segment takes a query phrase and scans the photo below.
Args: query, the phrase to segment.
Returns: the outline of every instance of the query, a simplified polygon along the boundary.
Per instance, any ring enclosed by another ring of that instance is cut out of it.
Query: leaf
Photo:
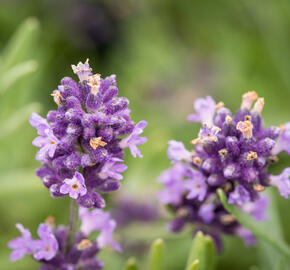
[[[3,51],[1,59],[2,60],[0,70],[0,74],[8,70],[17,64],[26,60],[27,60],[28,52],[32,55],[33,51],[33,45],[35,45],[35,40],[39,33],[39,21],[35,18],[28,18],[19,26],[16,32],[11,39],[8,44]]]
[[[126,261],[126,265],[124,269],[125,270],[138,270],[138,269],[135,258],[129,258],[127,262]]]
[[[212,270],[215,268],[216,260],[216,256],[214,243],[211,237],[209,236],[204,236],[204,234],[203,233],[199,231],[195,236],[192,242],[192,244],[190,252],[188,258],[186,270],[194,270],[192,269],[201,270]]]
[[[198,266],[199,262],[200,261],[196,259],[189,267],[188,270],[196,270]]]
[[[161,270],[165,269],[165,264],[164,259],[165,261],[164,248],[164,243],[162,239],[158,239],[154,241],[151,247],[150,254],[150,258],[149,263],[150,261],[150,265],[149,269],[152,270]]]
[[[226,210],[232,214],[243,226],[252,231],[255,236],[259,239],[263,240],[272,246],[278,251],[290,258],[290,249],[284,241],[277,236],[275,231],[270,225],[265,222],[257,222],[249,215],[245,213],[238,207],[233,205],[229,205],[227,202],[227,198],[223,190],[218,189],[217,193],[222,203]]]
[[[272,269],[281,270],[286,270],[286,265],[283,264],[286,263],[286,258],[269,244],[262,240],[258,244],[257,248],[260,264],[261,269],[266,270],[274,270]],[[268,189],[267,194],[271,200],[271,202],[268,208],[268,218],[267,223],[273,228],[275,228],[275,234],[278,239],[283,239],[282,225],[281,225],[279,213],[278,209],[277,200],[273,191]]]
[[[33,103],[29,104],[17,111],[8,119],[3,123],[1,123],[1,127],[0,140],[5,137],[9,135],[19,127],[24,122],[28,121],[28,118],[31,113],[40,110],[40,104],[38,103]]]
[[[27,61],[26,61],[16,65],[7,71],[3,73],[3,74],[0,79],[0,94],[2,94],[14,83],[19,79],[24,76],[37,70],[37,62],[34,60],[29,60]]]

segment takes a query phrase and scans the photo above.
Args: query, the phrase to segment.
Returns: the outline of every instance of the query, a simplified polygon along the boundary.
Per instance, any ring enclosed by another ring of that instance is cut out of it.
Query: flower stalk
[[[78,221],[78,205],[75,199],[70,199],[69,216],[68,218],[67,231],[66,239],[65,243],[64,254],[67,255],[69,251],[72,247],[74,243],[75,239],[75,235],[77,231]]]

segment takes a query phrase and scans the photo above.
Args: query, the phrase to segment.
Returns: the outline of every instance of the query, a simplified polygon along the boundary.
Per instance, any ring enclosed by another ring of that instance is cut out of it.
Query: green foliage
[[[219,189],[217,192],[220,199],[222,203],[226,210],[234,216],[242,225],[248,229],[253,232],[253,233],[257,238],[262,240],[269,244],[279,252],[286,256],[290,259],[290,249],[288,245],[277,235],[277,231],[267,222],[259,223],[255,221],[252,217],[244,212],[237,206],[228,204],[226,195],[223,190]]]
[[[214,270],[215,268],[216,260],[215,253],[215,248],[214,243],[211,237],[206,235],[206,236],[201,232],[199,231],[194,238],[192,244],[188,259],[187,264],[186,270],[196,269],[197,270]]]
[[[188,255],[187,264],[184,270],[215,270],[216,262],[216,253],[213,240],[210,236],[206,235],[199,231],[193,239],[190,251]],[[166,265],[165,254],[165,245],[163,240],[159,238],[160,239],[155,240],[151,246],[149,256],[149,263],[148,270],[163,270],[167,269]],[[130,258],[126,263],[124,270],[138,270],[135,258]]]
[[[162,239],[159,239],[155,240],[151,247],[150,254],[150,258],[149,260],[150,264],[149,269],[152,270],[164,270],[165,268],[164,261],[165,263],[165,256],[164,243]]]
[[[124,269],[125,270],[138,270],[137,263],[136,265],[136,260],[133,258],[129,258],[127,262],[126,261],[126,265]]]

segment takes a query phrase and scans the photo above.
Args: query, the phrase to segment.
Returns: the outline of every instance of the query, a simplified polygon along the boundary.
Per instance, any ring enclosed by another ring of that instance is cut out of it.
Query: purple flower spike
[[[14,239],[9,242],[8,245],[9,248],[13,249],[12,253],[11,251],[10,259],[11,261],[15,261],[20,259],[24,257],[27,254],[32,254],[34,249],[33,241],[31,237],[31,234],[29,230],[24,228],[22,224],[16,224],[17,229],[19,230],[22,235],[23,236]]]
[[[169,145],[167,153],[169,159],[176,161],[182,161],[180,160],[190,161],[191,159],[192,154],[187,150],[185,148],[183,143],[182,142],[178,142],[174,140],[170,140],[172,141],[169,141]]]
[[[101,170],[99,174],[99,176],[101,179],[105,179],[109,177],[114,179],[119,180],[123,179],[123,176],[119,173],[121,173],[127,169],[127,167],[125,164],[121,164],[118,162],[122,162],[124,161],[118,158],[111,158],[105,163]]]
[[[287,199],[290,194],[290,168],[287,168],[283,170],[283,171],[280,175],[276,176],[272,175],[270,178],[270,184],[276,186],[278,189],[281,195]]]
[[[41,240],[35,240],[36,250],[34,254],[34,258],[37,260],[41,260],[43,259],[48,261],[52,259],[56,254],[58,250],[58,243],[50,227],[46,224],[43,223],[39,225],[38,230],[37,232]]]
[[[65,178],[64,183],[60,188],[60,192],[63,194],[69,194],[70,197],[74,199],[76,199],[80,196],[82,196],[86,194],[87,192],[84,179],[82,174],[78,172],[75,172],[75,174],[73,178],[71,179],[66,179]]]
[[[228,203],[237,205],[245,212],[251,215],[258,221],[266,219],[267,198],[261,197],[260,193],[264,191],[269,185],[277,186],[281,195],[287,198],[290,194],[290,168],[284,170],[281,175],[271,176],[268,172],[269,165],[278,161],[276,154],[284,151],[290,155],[290,122],[280,127],[273,126],[266,128],[261,115],[264,105],[264,99],[258,97],[257,93],[253,91],[243,95],[241,107],[234,115],[225,107],[223,102],[216,104],[212,98],[198,99],[194,104],[196,112],[188,117],[188,121],[199,122],[203,125],[197,138],[192,140],[193,149],[187,150],[181,142],[170,141],[167,154],[171,161],[171,168],[162,173],[158,181],[162,183],[164,188],[158,195],[159,200],[167,206],[176,215],[168,227],[175,232],[179,231],[188,223],[196,223],[199,229],[215,236],[216,242],[221,243],[220,234],[224,233],[232,235],[234,234],[242,236],[248,244],[256,242],[252,234],[240,225],[238,221],[223,207],[217,195],[217,190],[222,189],[226,194]]]
[[[216,110],[216,102],[209,96],[205,97],[207,98],[201,98],[197,99],[194,103],[194,107],[197,113],[195,114],[190,114],[188,117],[188,121],[193,122],[199,122],[204,123],[210,126],[214,125],[213,124],[213,118],[215,114]]]
[[[277,142],[275,146],[272,150],[272,154],[275,155],[279,154],[280,152],[285,151],[289,156],[290,154],[290,122],[289,122],[284,125],[281,126],[281,131]]]
[[[250,201],[250,195],[248,191],[241,185],[238,185],[233,192],[232,191],[229,195],[228,203],[231,204],[235,204],[242,205],[247,202]]]
[[[143,129],[147,126],[147,122],[143,120],[144,121],[140,121],[135,127],[131,134],[127,137],[122,140],[121,139],[120,146],[121,148],[125,148],[129,147],[131,153],[134,158],[136,158],[137,154],[141,159],[143,157],[140,151],[137,147],[139,145],[144,144],[147,140],[147,138],[145,137],[139,137],[140,134],[143,133]]]
[[[146,142],[148,138],[139,136],[147,124],[146,120],[136,124],[131,119],[128,99],[124,97],[119,97],[115,74],[102,79],[101,74],[93,74],[88,60],[84,63],[80,62],[77,66],[72,66],[73,71],[79,78],[78,82],[69,77],[63,78],[59,86],[51,94],[57,106],[56,110],[49,111],[46,120],[34,112],[30,118],[30,124],[37,129],[39,136],[32,143],[40,149],[36,157],[42,164],[43,168],[37,170],[37,174],[48,189],[53,197],[61,197],[67,194],[71,197],[77,199],[77,203],[81,206],[91,208],[104,207],[105,202],[101,194],[112,192],[120,188],[120,184],[112,181],[123,179],[122,173],[128,168],[124,163],[124,148],[129,148],[133,156],[143,157],[137,146]],[[75,172],[80,172],[82,176],[77,176]]]

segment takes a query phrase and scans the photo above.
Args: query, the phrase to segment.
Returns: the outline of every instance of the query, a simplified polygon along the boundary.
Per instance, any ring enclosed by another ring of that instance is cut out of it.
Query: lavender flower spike
[[[52,96],[57,105],[57,109],[50,111],[45,119],[34,113],[31,115],[30,122],[32,126],[36,128],[39,135],[32,143],[36,146],[41,148],[36,157],[42,164],[42,168],[38,169],[36,174],[41,178],[43,183],[48,189],[53,197],[61,197],[67,195],[77,199],[77,203],[81,206],[89,208],[100,208],[106,206],[101,194],[115,191],[120,187],[119,183],[114,183],[113,179],[122,180],[122,174],[127,167],[124,163],[124,148],[129,148],[133,156],[142,156],[137,146],[146,142],[147,138],[139,136],[147,124],[144,120],[137,124],[132,121],[130,116],[129,101],[124,97],[119,97],[115,74],[103,79],[100,74],[93,74],[87,59],[86,63],[80,63],[71,67],[80,80],[77,82],[68,77],[63,78],[57,89],[53,91]]]
[[[80,196],[86,195],[87,191],[85,184],[84,179],[81,173],[77,172],[75,172],[75,174],[73,178],[71,179],[66,179],[65,178],[64,183],[60,188],[60,192],[63,194],[69,194],[70,197],[74,199],[76,199]]]
[[[14,239],[9,242],[8,245],[9,248],[13,249],[12,254],[11,252],[10,259],[11,261],[15,261],[20,259],[24,257],[27,254],[32,254],[34,250],[33,246],[33,242],[31,236],[31,234],[29,230],[24,228],[22,224],[16,224],[17,229],[21,232],[22,236]]]
[[[147,122],[143,120],[144,121],[140,121],[135,127],[131,134],[127,137],[123,139],[120,143],[121,148],[125,148],[129,147],[131,153],[134,158],[136,158],[137,154],[141,159],[143,157],[140,151],[137,147],[139,145],[144,144],[147,140],[147,138],[145,137],[139,137],[140,134],[143,133],[143,129],[147,126]]]
[[[219,234],[223,233],[240,235],[249,245],[255,242],[252,234],[238,223],[233,216],[228,213],[219,200],[216,193],[217,189],[223,189],[227,196],[228,203],[237,205],[244,211],[260,221],[266,219],[267,200],[259,196],[269,185],[277,186],[281,195],[287,198],[290,194],[290,168],[285,169],[280,176],[271,176],[268,171],[269,165],[278,161],[277,154],[283,150],[290,155],[290,122],[281,127],[264,127],[264,122],[261,115],[264,105],[264,99],[258,96],[256,92],[252,91],[243,95],[241,107],[234,116],[221,102],[217,105],[211,97],[197,100],[194,104],[197,113],[189,116],[189,121],[200,122],[203,126],[198,134],[198,138],[191,141],[194,149],[186,150],[183,144],[175,141],[169,142],[168,156],[171,160],[172,167],[162,173],[158,181],[162,183],[164,188],[157,196],[162,203],[168,205],[173,212],[175,217],[168,227],[176,232],[181,230],[186,223],[196,223],[199,229],[215,235],[218,245],[220,241]]]

